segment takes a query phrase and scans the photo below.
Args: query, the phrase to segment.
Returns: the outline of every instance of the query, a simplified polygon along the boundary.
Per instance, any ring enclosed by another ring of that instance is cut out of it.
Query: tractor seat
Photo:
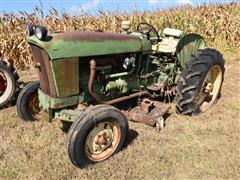
[[[179,38],[183,35],[183,32],[181,30],[170,28],[165,28],[162,33],[163,35],[167,36],[171,37],[169,36],[176,38],[180,39]]]
[[[183,34],[183,32],[177,29],[167,28],[165,28],[162,33],[163,37],[161,41],[152,48],[155,53],[161,53],[159,52],[166,53],[175,53],[177,45],[178,45],[179,41]]]

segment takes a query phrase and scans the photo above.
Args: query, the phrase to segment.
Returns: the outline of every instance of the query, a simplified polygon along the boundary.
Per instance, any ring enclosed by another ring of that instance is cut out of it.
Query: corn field
[[[130,20],[132,24],[132,31],[136,28],[137,24],[141,22],[147,22],[151,24],[159,30],[168,27],[180,29],[187,33],[193,32],[202,35],[208,43],[213,43],[217,40],[221,42],[224,42],[233,47],[240,48],[240,3],[230,3],[228,4],[213,4],[194,7],[190,6],[186,6],[176,9],[171,9],[166,11],[162,11],[158,9],[151,11],[141,11],[135,10],[129,13],[114,11],[105,11],[99,10],[97,15],[92,15],[88,13],[82,13],[76,17],[63,12],[61,13],[54,9],[50,9],[48,15],[44,16],[41,8],[36,7],[32,13],[20,12],[13,14],[4,14],[2,18],[2,23],[0,29],[0,57],[7,59],[15,66],[21,69],[32,67],[32,56],[26,40],[27,35],[26,28],[26,23],[36,24],[45,26],[51,32],[56,32],[95,30],[100,29],[104,31],[115,32],[120,32],[121,21],[126,18]]]

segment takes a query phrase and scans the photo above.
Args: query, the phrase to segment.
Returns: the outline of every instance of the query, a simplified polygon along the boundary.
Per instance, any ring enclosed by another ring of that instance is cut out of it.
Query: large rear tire
[[[40,85],[39,81],[35,81],[28,83],[20,92],[18,96],[16,105],[17,109],[17,112],[21,119],[25,121],[29,121],[38,120],[40,116],[40,112],[41,110],[39,106],[38,91],[39,87],[40,89]]]
[[[196,54],[191,57],[182,73],[180,80],[177,86],[176,107],[176,112],[183,115],[196,115],[202,112],[208,111],[216,102],[220,94],[224,73],[224,61],[223,57],[221,53],[213,49],[207,49],[199,50]]]
[[[116,108],[111,106],[105,105],[97,105],[89,108],[73,123],[69,131],[67,145],[68,155],[74,165],[78,167],[83,167],[89,164],[103,161],[121,150],[126,142],[128,130],[128,122],[125,116]]]
[[[19,85],[18,82],[19,77],[15,68],[9,63],[5,61],[1,60],[0,61],[0,109],[5,107],[11,104],[14,99],[15,99],[15,95],[18,90]]]

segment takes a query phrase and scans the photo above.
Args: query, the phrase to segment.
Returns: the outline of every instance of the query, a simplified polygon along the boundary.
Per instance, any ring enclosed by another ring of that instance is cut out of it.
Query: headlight
[[[28,35],[30,36],[34,35],[34,28],[32,24],[27,24],[26,28],[27,30]]]
[[[41,40],[45,40],[47,36],[47,32],[48,33],[46,28],[42,26],[36,26],[35,30],[35,34],[38,39]]]

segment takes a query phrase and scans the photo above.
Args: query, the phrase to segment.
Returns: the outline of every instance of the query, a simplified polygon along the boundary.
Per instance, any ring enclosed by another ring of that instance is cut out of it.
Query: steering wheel
[[[143,22],[144,23],[139,23],[137,27],[137,31],[146,35],[148,40],[150,41],[152,45],[157,44],[160,38],[158,33],[156,29],[151,25],[147,23]]]

